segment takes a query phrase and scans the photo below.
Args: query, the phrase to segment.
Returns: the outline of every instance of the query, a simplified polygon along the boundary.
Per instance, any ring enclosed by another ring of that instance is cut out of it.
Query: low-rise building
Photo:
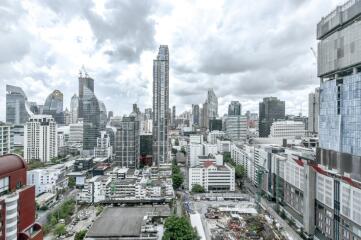
[[[218,165],[210,161],[202,163],[204,164],[189,168],[189,177],[188,181],[189,187],[188,185],[190,191],[194,185],[198,184],[204,187],[205,191],[220,192],[235,191],[235,171],[233,167],[227,164]]]
[[[273,122],[270,131],[270,137],[279,137],[290,138],[288,137],[295,138],[299,138],[304,137],[306,132],[304,123],[300,121],[275,121],[277,122]]]

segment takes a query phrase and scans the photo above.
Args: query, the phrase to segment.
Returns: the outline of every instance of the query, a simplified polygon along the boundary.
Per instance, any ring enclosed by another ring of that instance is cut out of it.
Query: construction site
[[[201,239],[212,240],[260,239],[268,240],[279,239],[287,239],[282,233],[282,229],[279,223],[275,220],[263,210],[258,211],[257,205],[251,201],[194,201],[192,204],[192,208],[191,221],[201,221],[199,222],[194,222],[194,225],[203,226],[203,229],[198,227],[196,231],[200,232]]]

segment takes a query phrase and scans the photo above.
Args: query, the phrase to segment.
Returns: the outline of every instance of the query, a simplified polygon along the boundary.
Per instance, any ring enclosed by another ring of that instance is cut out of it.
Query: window
[[[2,193],[8,191],[9,191],[9,177],[5,177],[5,178],[0,179],[0,193]]]

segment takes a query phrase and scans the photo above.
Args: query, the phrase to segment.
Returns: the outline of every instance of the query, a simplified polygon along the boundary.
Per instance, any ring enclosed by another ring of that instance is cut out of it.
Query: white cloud
[[[132,103],[137,103],[141,108],[151,107],[152,89],[152,61],[155,56],[159,44],[168,44],[170,48],[171,71],[170,76],[170,105],[176,105],[179,113],[193,104],[204,102],[207,88],[213,87],[219,98],[221,114],[225,112],[228,104],[231,100],[238,100],[242,102],[244,110],[258,111],[258,103],[264,96],[277,96],[286,101],[286,112],[291,113],[298,113],[302,107],[303,112],[307,114],[307,95],[319,83],[315,76],[315,62],[309,47],[316,47],[315,32],[317,22],[343,0],[280,0],[238,1],[234,0],[214,1],[203,0],[195,1],[121,1],[107,0],[94,2],[85,0],[74,1],[69,0],[22,1],[2,0],[0,4],[0,60],[0,114],[5,120],[5,84],[16,84],[23,88],[30,100],[43,104],[47,95],[57,88],[64,93],[65,107],[69,105],[71,96],[78,91],[77,73],[83,63],[89,73],[95,80],[95,92],[99,99],[104,101],[108,109],[120,115],[130,113]]]

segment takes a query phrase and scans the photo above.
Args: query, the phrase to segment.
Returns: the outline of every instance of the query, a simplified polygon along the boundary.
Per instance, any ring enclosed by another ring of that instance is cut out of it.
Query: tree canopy
[[[162,240],[176,240],[180,239],[185,240],[198,240],[199,238],[195,229],[194,230],[188,220],[184,217],[171,216],[166,219],[164,226],[165,230]]]
[[[204,187],[198,184],[197,184],[193,185],[191,192],[192,191],[194,193],[204,193],[205,191]]]

